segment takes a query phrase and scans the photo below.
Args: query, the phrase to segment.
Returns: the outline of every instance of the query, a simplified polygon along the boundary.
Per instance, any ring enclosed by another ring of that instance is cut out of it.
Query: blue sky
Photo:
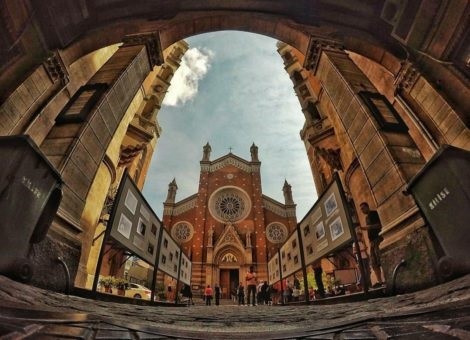
[[[249,148],[253,142],[258,146],[261,165],[262,187],[264,194],[284,203],[282,188],[285,178],[292,186],[293,197],[297,207],[297,219],[301,219],[317,198],[305,148],[299,136],[304,120],[300,105],[293,89],[293,85],[284,68],[282,60],[276,49],[276,40],[264,36],[243,32],[226,31],[199,35],[186,39],[190,47],[183,60],[182,65],[175,75],[157,119],[163,130],[156,149],[143,191],[145,196],[159,217],[161,217],[169,183],[175,177],[178,187],[176,201],[181,200],[197,192],[203,145],[209,142],[212,148],[211,161],[228,153],[231,146],[234,154],[248,160],[250,156]]]

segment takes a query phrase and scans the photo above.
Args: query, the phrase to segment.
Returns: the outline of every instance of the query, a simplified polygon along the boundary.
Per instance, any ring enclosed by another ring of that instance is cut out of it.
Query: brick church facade
[[[177,187],[175,179],[169,184],[168,195],[164,205],[163,224],[171,233],[175,240],[182,244],[184,251],[192,259],[192,288],[203,287],[208,284],[220,284],[223,294],[227,294],[241,282],[250,266],[253,264],[260,280],[267,280],[267,261],[277,250],[277,245],[281,245],[296,226],[296,207],[292,198],[291,186],[285,181],[283,189],[285,202],[281,203],[263,194],[261,184],[261,163],[258,159],[257,148],[254,144],[250,147],[251,161],[242,159],[231,152],[215,160],[210,160],[211,145],[205,144],[201,163],[200,178],[198,192],[180,201],[175,201]]]

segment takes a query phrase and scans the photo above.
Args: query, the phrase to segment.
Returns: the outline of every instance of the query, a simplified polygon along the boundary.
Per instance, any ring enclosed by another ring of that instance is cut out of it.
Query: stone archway
[[[465,5],[448,6],[435,13],[419,9],[414,12],[381,13],[389,2],[338,1],[332,6],[329,1],[298,1],[294,4],[282,0],[250,2],[240,0],[231,2],[151,1],[135,3],[117,0],[110,7],[108,1],[92,0],[84,2],[53,0],[46,6],[39,0],[32,0],[16,12],[18,19],[4,11],[6,39],[12,52],[2,64],[6,66],[0,76],[1,98],[7,100],[1,112],[5,112],[1,130],[12,134],[27,130],[33,124],[47,124],[52,131],[55,117],[70,100],[76,90],[75,85],[67,88],[69,79],[68,68],[83,56],[104,46],[122,42],[125,36],[152,32],[153,62],[159,60],[161,50],[180,39],[200,33],[231,29],[263,34],[283,41],[296,48],[306,59],[305,67],[317,77],[329,99],[328,105],[335,110],[336,125],[343,128],[343,145],[352,149],[365,175],[365,180],[384,220],[388,246],[410,237],[409,230],[417,230],[423,226],[423,221],[412,199],[401,196],[401,190],[421,165],[423,160],[409,134],[395,135],[383,131],[374,124],[374,119],[357,94],[362,89],[377,95],[376,87],[353,64],[345,55],[344,50],[352,51],[379,63],[392,73],[396,81],[392,92],[404,103],[401,113],[408,118],[408,125],[428,123],[435,129],[437,143],[451,143],[468,148],[468,118],[461,113],[469,111],[468,74],[460,74],[456,64],[449,65],[445,59],[459,60],[465,54],[458,41],[466,28],[465,20],[455,20],[459,13],[466,13]],[[90,191],[93,179],[111,139],[117,132],[111,129],[111,134],[95,157],[95,169],[88,174],[91,178],[75,175],[76,168],[68,169],[70,176],[80,180],[80,197],[72,196],[61,222],[75,224],[64,235],[72,244],[65,253],[79,253],[81,246],[90,241],[80,239],[90,236],[90,230],[81,230],[83,207],[76,203]],[[136,60],[146,66],[145,46],[149,41],[141,37],[127,37],[127,50],[134,51]],[[27,91],[39,69],[46,88],[40,94]],[[420,25],[401,26],[401,21],[409,23],[419,17],[419,24],[426,21],[435,23],[427,28]],[[51,116],[44,120],[39,110],[50,104]],[[415,57],[417,64],[428,72],[428,79],[410,62]],[[99,126],[111,117],[104,113],[94,122]],[[66,136],[91,144],[91,138],[75,135]],[[55,136],[71,132],[58,126]],[[144,74],[131,85],[138,89]],[[68,158],[83,159],[77,147],[77,153]],[[390,258],[396,257],[401,252],[391,249]],[[427,134],[423,129],[418,131],[418,136]],[[34,38],[42,43],[29,44]],[[446,89],[440,88],[439,83],[446,83]],[[408,112],[420,114],[417,118]],[[428,103],[435,103],[439,110]],[[59,97],[61,102],[52,102]],[[55,20],[59,14],[62,20]]]
[[[220,249],[214,257],[214,275],[213,282],[219,284],[221,288],[222,298],[230,298],[232,291],[238,287],[239,282],[244,275],[246,270],[246,264],[247,260],[245,255],[237,246],[229,245]]]

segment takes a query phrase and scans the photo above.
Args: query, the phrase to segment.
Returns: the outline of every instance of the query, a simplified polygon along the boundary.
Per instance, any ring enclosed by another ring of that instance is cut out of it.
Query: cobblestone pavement
[[[470,275],[420,292],[359,302],[330,305],[266,306],[239,306],[226,303],[220,306],[208,306],[198,305],[189,307],[143,306],[98,301],[60,294],[21,284],[0,276],[0,337],[10,338],[53,339],[62,337],[88,339],[159,339],[170,338],[203,339],[240,339],[244,338],[267,339],[385,339],[393,338],[406,339],[470,339]]]

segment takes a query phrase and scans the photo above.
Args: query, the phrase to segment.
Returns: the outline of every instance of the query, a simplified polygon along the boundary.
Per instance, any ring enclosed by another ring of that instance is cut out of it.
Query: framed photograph
[[[154,223],[153,225],[152,223],[151,230],[152,235],[156,236],[157,234],[157,227]]]
[[[309,225],[308,225],[304,227],[304,237],[308,236],[310,233],[310,229]]]
[[[374,117],[381,129],[385,131],[402,132],[406,132],[408,129],[406,125],[397,112],[387,99],[386,97],[378,93],[374,92],[364,91],[359,91],[359,95]]]
[[[117,231],[125,237],[125,238],[129,239],[130,237],[132,227],[132,223],[130,219],[128,218],[123,214],[121,214]]]
[[[324,204],[325,210],[327,217],[331,215],[338,207],[336,199],[334,193],[331,193],[331,194],[326,200]]]
[[[153,244],[151,243],[149,243],[147,248],[147,252],[152,255],[154,254],[154,249],[155,249]]]
[[[325,230],[323,222],[320,222],[320,223],[316,225],[315,230],[316,239],[318,240],[322,239],[325,235]]]
[[[307,254],[309,255],[313,254],[313,247],[310,245],[308,245],[307,248]]]
[[[134,194],[133,194],[131,190],[128,190],[125,200],[125,205],[129,210],[132,214],[135,214],[136,209],[138,201]]]
[[[136,233],[142,236],[145,236],[145,234],[147,227],[143,220],[140,217],[138,223],[136,231]]]
[[[344,229],[340,217],[338,217],[331,223],[330,228],[331,235],[332,241],[333,241],[340,237],[340,236],[344,234]]]

